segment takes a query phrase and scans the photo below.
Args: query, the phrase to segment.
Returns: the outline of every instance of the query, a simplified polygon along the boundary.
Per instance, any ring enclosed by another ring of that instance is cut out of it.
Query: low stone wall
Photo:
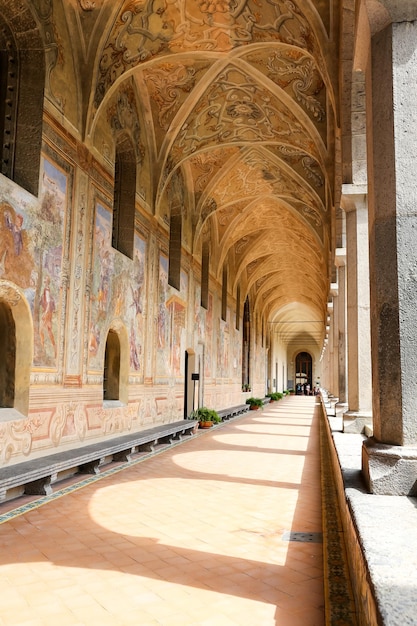
[[[349,478],[346,474],[349,470],[341,466],[341,460],[338,455],[331,426],[324,405],[322,417],[327,447],[329,452],[338,501],[343,532],[345,548],[356,612],[356,625],[361,626],[371,626],[383,624],[378,617],[377,610],[372,590],[372,584],[360,542],[359,535],[345,491],[345,480]],[[354,469],[350,467],[350,480],[354,479]],[[360,436],[354,436],[359,440]]]
[[[328,415],[322,401],[323,421],[326,430],[329,453],[331,457],[343,528],[347,556],[356,608],[358,626],[417,626],[416,598],[417,594],[417,501],[416,497],[369,494],[362,476],[362,445],[367,436],[343,432],[343,415]]]

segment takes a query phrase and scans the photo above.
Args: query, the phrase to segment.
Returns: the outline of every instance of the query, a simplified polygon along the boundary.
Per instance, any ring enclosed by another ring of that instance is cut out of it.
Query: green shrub
[[[263,407],[263,401],[261,398],[257,398],[251,397],[246,400],[246,404],[248,404],[251,406]]]
[[[283,398],[284,397],[284,393],[278,392],[272,392],[266,395],[268,396],[265,397],[269,397],[271,400],[276,401],[277,401]]]
[[[210,409],[206,407],[201,407],[196,410],[190,415],[190,419],[195,419],[199,421],[211,421],[217,423],[221,422],[221,419],[217,412],[213,409]]]

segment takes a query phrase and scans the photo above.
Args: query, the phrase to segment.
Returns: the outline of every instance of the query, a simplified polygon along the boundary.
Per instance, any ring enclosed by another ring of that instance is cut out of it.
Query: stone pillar
[[[339,400],[338,405],[340,409],[345,405],[347,408],[347,371],[346,362],[347,358],[346,349],[346,272],[345,268],[346,260],[346,252],[345,248],[337,248],[335,252],[335,265],[338,269],[338,305],[337,309],[338,321],[337,325],[338,335],[338,396]]]
[[[327,316],[325,329],[326,333],[325,340],[325,346],[326,366],[327,370],[326,377],[326,383],[325,387],[330,395],[334,396],[334,380],[335,366],[333,358],[334,355],[333,350],[333,320],[334,306],[333,299],[331,296],[327,304]]]
[[[368,219],[366,186],[344,185],[342,202],[346,212],[347,242],[347,323],[348,345],[348,378],[349,382],[348,401],[348,410],[343,417],[343,423],[344,431],[360,433],[372,430],[372,396],[371,373],[370,318],[369,283]]]
[[[370,284],[374,437],[367,440],[363,447],[363,472],[371,492],[390,495],[417,495],[417,222],[416,218],[417,202],[417,109],[416,102],[417,66],[417,21],[394,22],[395,18],[417,20],[417,7],[415,2],[400,3],[393,0],[383,0],[380,4],[393,21],[374,34],[371,43],[371,74],[368,70],[368,124]],[[402,15],[407,7],[414,15]],[[401,17],[395,14],[401,10]]]
[[[339,319],[338,310],[339,312],[339,302],[338,293],[339,295],[338,283],[336,282],[330,284],[330,295],[332,296],[333,308],[329,311],[331,320],[330,321],[330,333],[329,338],[330,358],[332,370],[331,377],[332,375],[332,385],[329,393],[339,400],[339,389],[338,346],[339,340],[338,342],[339,329],[338,325]]]

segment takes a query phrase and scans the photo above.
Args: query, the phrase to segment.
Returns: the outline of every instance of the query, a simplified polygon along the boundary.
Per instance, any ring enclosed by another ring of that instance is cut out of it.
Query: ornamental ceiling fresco
[[[65,23],[68,39],[55,37],[56,54],[52,62],[48,96],[77,127],[83,140],[101,155],[110,154],[111,138],[105,122],[134,129],[138,161],[142,170],[139,193],[145,207],[163,222],[168,223],[174,187],[182,186],[181,200],[189,230],[184,239],[197,257],[204,238],[209,236],[212,268],[220,280],[224,261],[233,269],[229,284],[240,289],[270,322],[305,320],[304,332],[317,335],[315,325],[309,327],[307,320],[325,320],[330,281],[329,260],[334,245],[331,238],[336,188],[340,181],[336,144],[338,99],[336,77],[338,46],[331,16],[337,12],[339,0],[62,0],[36,0],[34,4],[46,31],[54,21]],[[70,76],[80,85],[77,94],[65,92],[65,83]]]

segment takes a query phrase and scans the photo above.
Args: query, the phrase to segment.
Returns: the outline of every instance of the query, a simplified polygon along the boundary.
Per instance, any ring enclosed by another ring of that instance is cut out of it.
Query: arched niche
[[[103,402],[107,405],[117,403],[128,404],[129,372],[129,343],[127,330],[121,322],[116,320],[110,325],[108,332],[103,357]]]
[[[11,421],[27,416],[29,408],[29,398],[30,376],[33,359],[33,321],[29,305],[24,296],[14,284],[7,281],[0,280],[0,345],[1,359],[0,373],[2,390],[0,392],[1,403],[0,412],[0,421]]]

